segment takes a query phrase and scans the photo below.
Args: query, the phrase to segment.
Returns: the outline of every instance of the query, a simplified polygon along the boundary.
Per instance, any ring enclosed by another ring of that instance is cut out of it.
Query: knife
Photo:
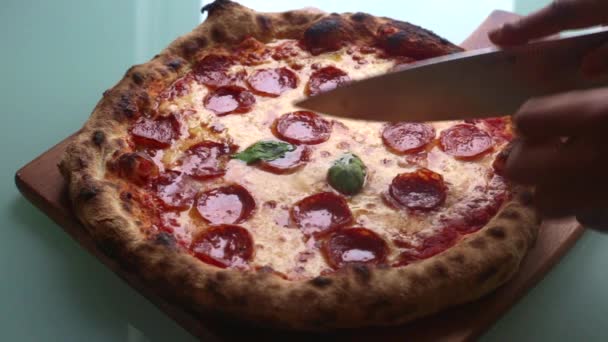
[[[408,121],[415,122],[490,117],[512,114],[529,98],[548,95],[571,90],[592,88],[608,85],[608,75],[591,78],[585,77],[580,70],[582,58],[592,49],[608,41],[608,28],[568,37],[534,42],[526,45],[501,49],[496,47],[458,53],[425,60],[406,65],[405,69],[357,81],[296,103],[299,107],[331,115],[356,119],[380,121]]]

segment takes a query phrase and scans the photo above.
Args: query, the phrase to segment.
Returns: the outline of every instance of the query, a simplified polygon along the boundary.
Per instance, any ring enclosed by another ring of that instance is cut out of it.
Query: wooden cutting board
[[[19,170],[16,175],[16,183],[23,195],[56,222],[73,238],[108,267],[187,330],[200,339],[207,341],[221,341],[234,340],[243,336],[272,340],[276,339],[294,341],[316,339],[328,339],[341,341],[366,340],[398,341],[409,340],[435,341],[439,340],[456,341],[470,340],[479,336],[545,275],[548,271],[582,234],[583,228],[573,219],[543,222],[537,243],[525,259],[518,274],[504,286],[485,298],[470,304],[448,310],[436,315],[413,322],[403,326],[391,328],[371,328],[337,332],[329,334],[312,334],[280,332],[240,326],[231,326],[226,323],[209,320],[198,320],[184,311],[160,298],[135,276],[124,271],[114,262],[99,251],[90,237],[71,212],[65,190],[65,184],[57,168],[60,157],[71,137],[64,140]],[[472,49],[490,46],[486,36],[488,30],[505,22],[515,19],[517,15],[507,12],[495,11],[461,44],[464,48]]]

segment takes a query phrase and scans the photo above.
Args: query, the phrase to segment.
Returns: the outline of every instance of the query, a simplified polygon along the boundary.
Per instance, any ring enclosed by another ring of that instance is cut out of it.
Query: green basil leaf
[[[254,163],[261,160],[268,161],[283,157],[286,152],[290,152],[295,150],[296,146],[285,142],[277,141],[259,141],[239,153],[232,155],[232,158],[238,159],[250,164]]]
[[[353,153],[346,153],[336,160],[328,171],[327,179],[331,186],[338,191],[346,195],[354,195],[362,190],[366,177],[366,167],[361,159]]]

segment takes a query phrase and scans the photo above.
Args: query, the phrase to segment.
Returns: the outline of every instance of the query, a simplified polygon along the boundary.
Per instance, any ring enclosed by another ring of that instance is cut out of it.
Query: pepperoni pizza
[[[500,175],[512,129],[508,118],[455,122],[422,123],[340,120],[294,107],[294,101],[364,77],[389,72],[400,64],[462,50],[432,33],[411,24],[364,14],[327,14],[309,9],[279,13],[258,13],[227,0],[219,0],[205,7],[208,19],[188,35],[178,39],[149,62],[129,69],[123,79],[103,96],[84,128],[67,150],[60,167],[67,180],[74,210],[101,249],[166,297],[196,315],[220,315],[278,327],[313,330],[374,325],[394,325],[481,297],[509,280],[537,235],[538,221],[529,204],[529,193],[506,182]]]

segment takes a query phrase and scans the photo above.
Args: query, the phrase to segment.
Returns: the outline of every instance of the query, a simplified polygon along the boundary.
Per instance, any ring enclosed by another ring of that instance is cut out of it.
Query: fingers
[[[608,88],[599,88],[591,90],[576,91],[528,100],[518,111],[513,118],[518,133],[525,138],[536,139],[551,137],[606,134],[608,127]]]
[[[596,139],[580,138],[571,139],[565,142],[559,138],[539,141],[526,140],[514,142],[505,166],[505,174],[507,178],[522,184],[551,184],[569,181],[583,175],[591,177],[596,174],[598,170],[608,170],[602,151],[606,143],[600,143]]]
[[[498,45],[513,45],[522,44],[531,40],[554,34],[564,30],[588,27],[601,24],[606,21],[606,11],[608,8],[608,2],[599,0],[555,0],[553,3],[536,12],[511,23],[507,23],[497,30],[490,32],[489,37],[492,42]]]
[[[608,71],[608,43],[601,46],[590,52],[584,57],[581,68],[585,76],[593,78],[599,76]]]

